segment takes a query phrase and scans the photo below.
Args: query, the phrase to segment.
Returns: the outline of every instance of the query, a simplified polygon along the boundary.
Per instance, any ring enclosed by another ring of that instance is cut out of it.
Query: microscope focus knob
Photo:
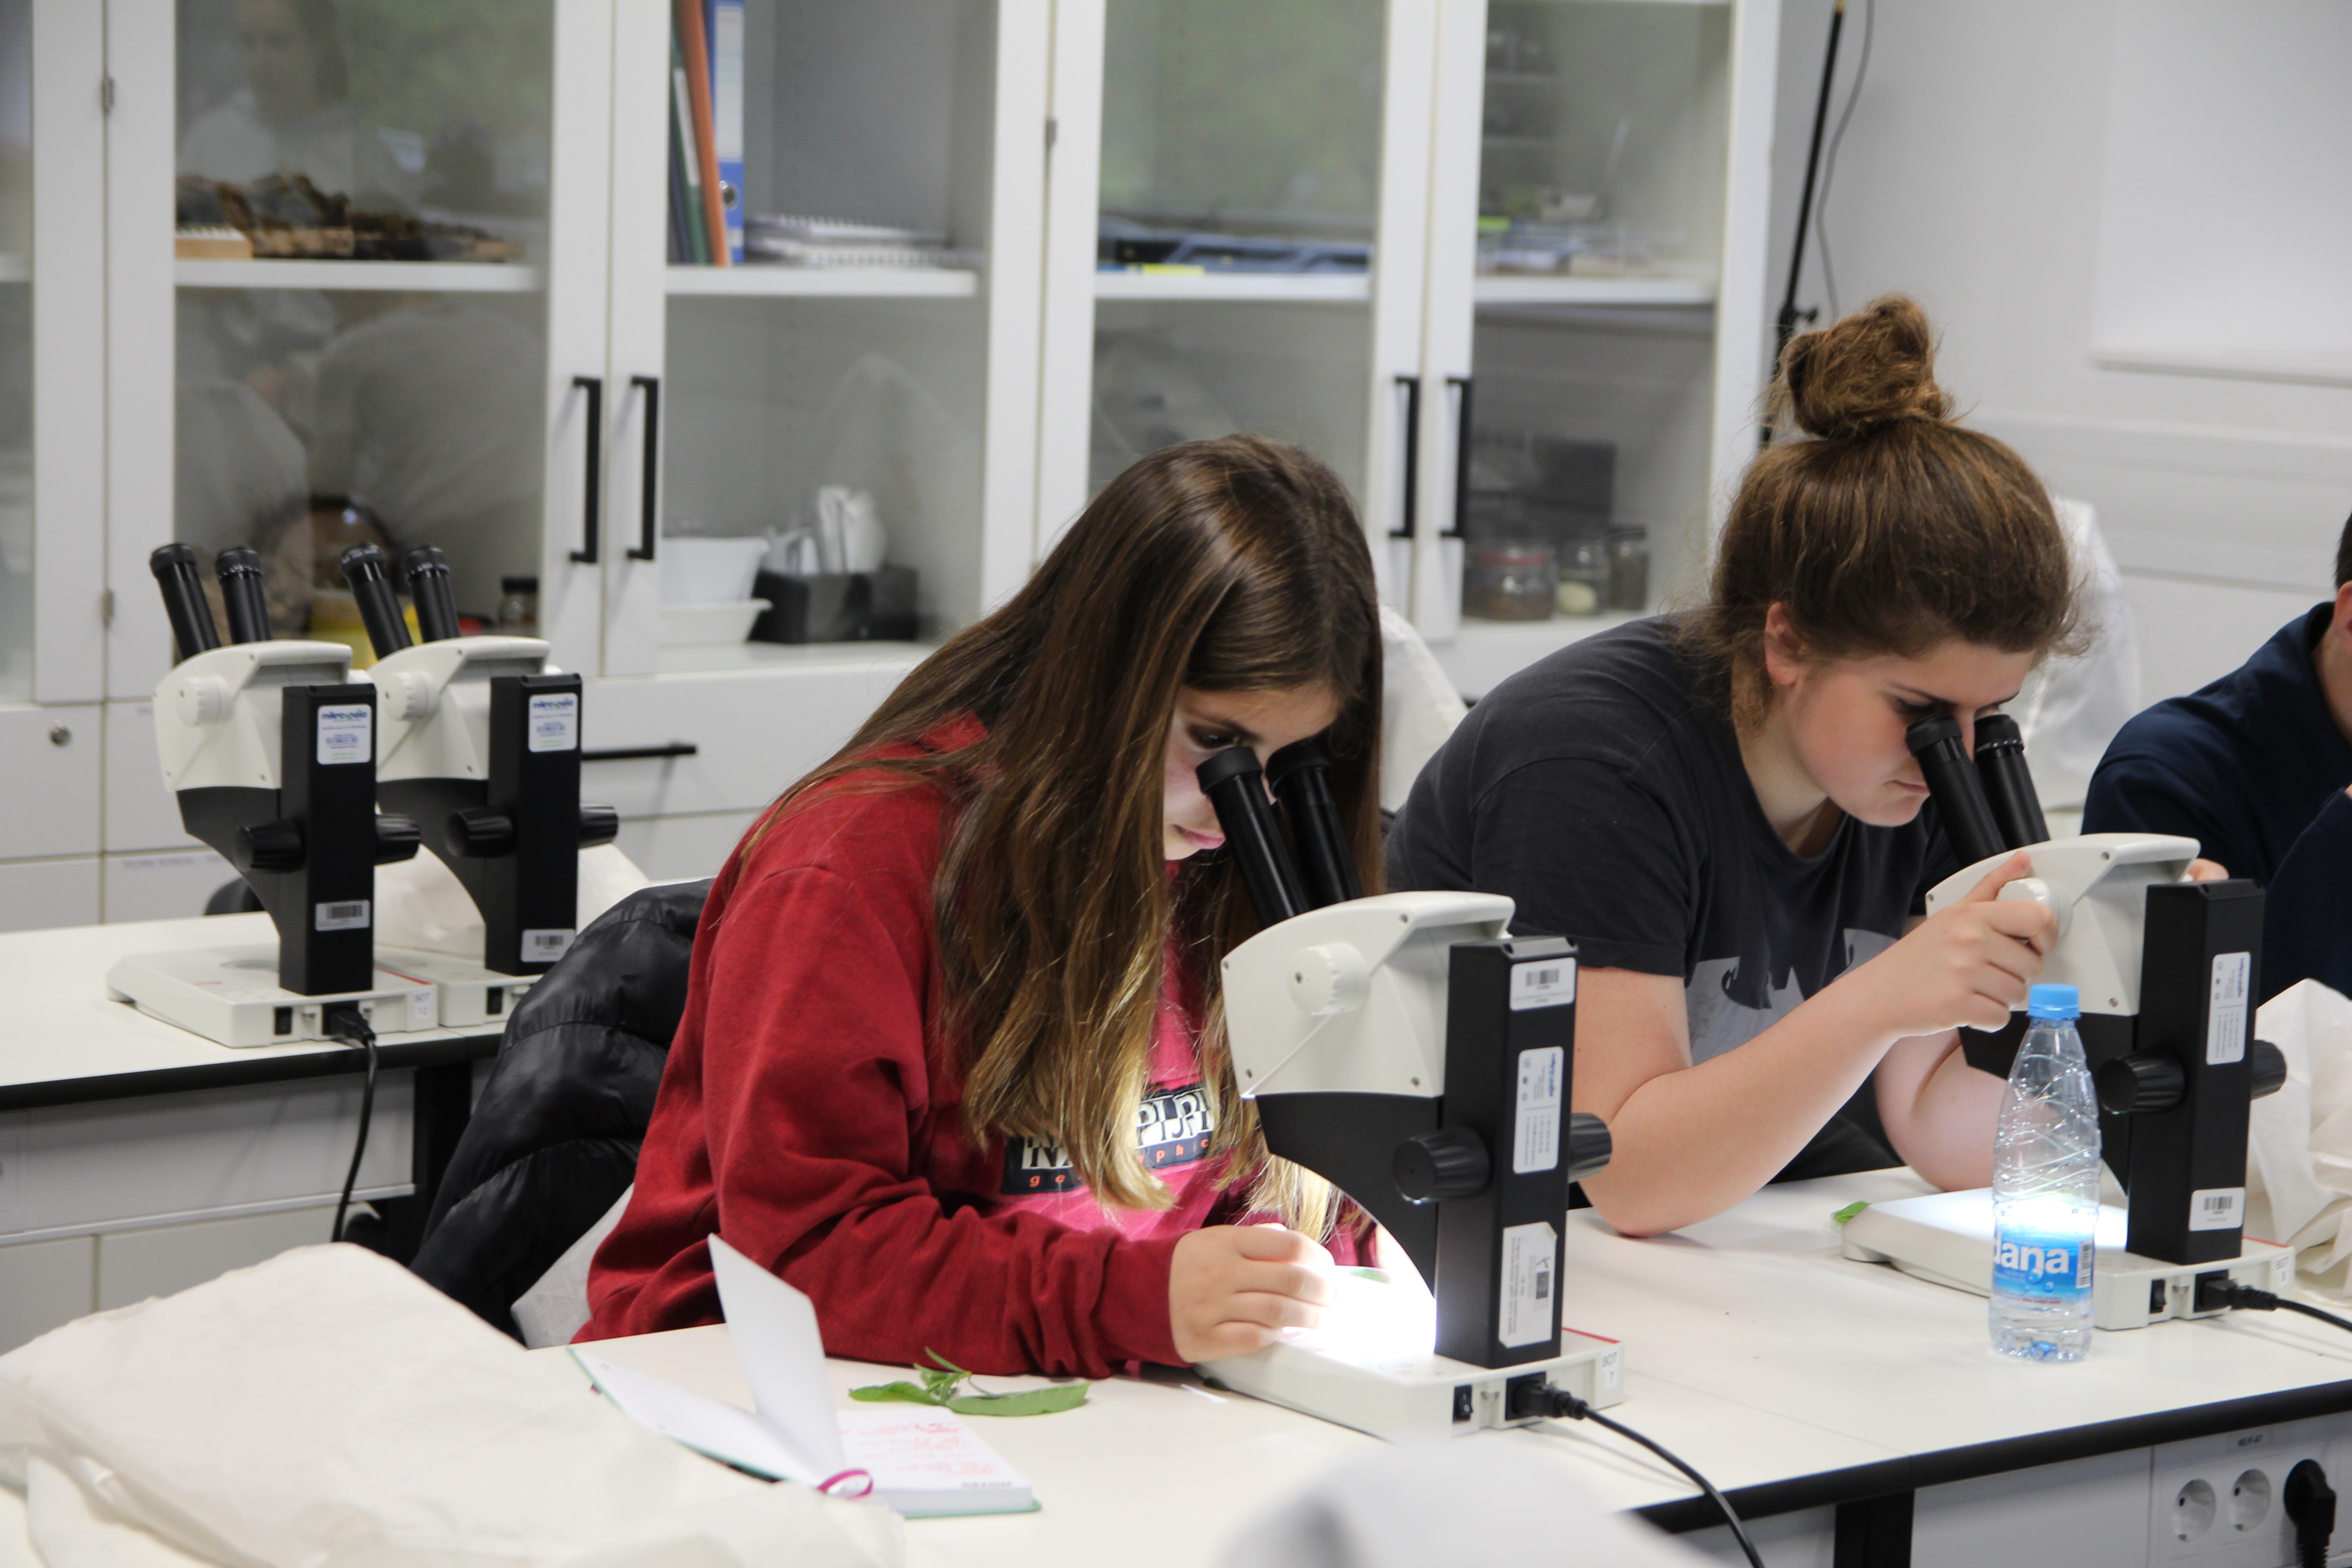
[[[239,828],[237,837],[238,857],[248,870],[270,873],[286,873],[299,869],[304,862],[304,840],[299,824],[281,819]]]
[[[1392,1158],[1392,1173],[1399,1194],[1414,1205],[1476,1197],[1486,1187],[1490,1178],[1490,1160],[1486,1145],[1476,1133],[1466,1128],[1452,1127],[1418,1133],[1399,1144]]]
[[[2179,1106],[2186,1092],[2186,1072],[2179,1063],[2171,1057],[2148,1053],[2137,1053],[2108,1060],[2097,1068],[2094,1079],[2101,1109],[2116,1115],[2160,1112]]]
[[[1577,1182],[1605,1168],[1613,1153],[1613,1141],[1609,1129],[1601,1118],[1590,1112],[1573,1112],[1569,1116],[1566,1140],[1570,1179]]]
[[[2249,1058],[2252,1073],[2250,1098],[2262,1098],[2277,1091],[2284,1084],[2289,1067],[2282,1050],[2271,1042],[2256,1038],[2250,1043]]]
[[[512,853],[516,846],[516,831],[510,816],[489,807],[471,807],[452,814],[447,821],[446,837],[451,852],[464,858],[484,858],[499,857]]]
[[[383,814],[376,816],[374,863],[379,866],[411,860],[416,854],[422,843],[421,826],[414,818],[395,814]]]
[[[611,843],[617,837],[619,820],[616,809],[609,805],[583,803],[579,808],[580,825],[579,844],[582,848]]]
[[[192,728],[221,722],[230,710],[235,694],[226,681],[215,676],[194,675],[181,678],[174,692],[176,709],[182,722]]]

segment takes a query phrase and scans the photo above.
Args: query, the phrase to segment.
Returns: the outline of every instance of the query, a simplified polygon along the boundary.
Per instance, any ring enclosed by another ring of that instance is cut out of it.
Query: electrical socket
[[[2283,1505],[2287,1474],[2304,1458],[2318,1460],[2339,1495],[2352,1495],[2352,1423],[2332,1416],[2159,1446],[2153,1452],[2147,1563],[2193,1564],[2198,1568],[2294,1568],[2294,1530]],[[2341,1508],[2327,1557],[2329,1563],[2352,1563],[2352,1507]]]

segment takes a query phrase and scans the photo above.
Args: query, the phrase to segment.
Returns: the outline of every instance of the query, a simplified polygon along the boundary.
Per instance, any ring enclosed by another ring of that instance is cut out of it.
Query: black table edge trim
[[[1731,1489],[1726,1497],[1743,1517],[1750,1520],[2036,1468],[2049,1464],[2352,1411],[2352,1379],[2280,1391],[1972,1445]],[[1694,1496],[1631,1510],[1664,1531],[1678,1533],[1720,1526],[1722,1518],[1704,1496]],[[1628,1408],[1627,1417],[1638,1426],[1638,1414]]]
[[[293,1056],[248,1057],[236,1052],[222,1060],[182,1067],[60,1079],[0,1086],[0,1113],[337,1076],[362,1071],[364,1054],[355,1049],[331,1049]],[[501,1034],[494,1033],[411,1043],[386,1042],[379,1045],[379,1068],[389,1071],[484,1059],[495,1056]]]

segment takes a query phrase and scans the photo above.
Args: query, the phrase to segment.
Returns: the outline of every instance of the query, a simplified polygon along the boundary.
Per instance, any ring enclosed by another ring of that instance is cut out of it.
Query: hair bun
[[[1887,295],[1823,328],[1794,338],[1783,352],[1775,402],[1785,406],[1799,428],[1823,439],[1853,439],[1902,420],[1941,421],[1950,412],[1950,400],[1934,380],[1935,334],[1925,310],[1907,296]]]

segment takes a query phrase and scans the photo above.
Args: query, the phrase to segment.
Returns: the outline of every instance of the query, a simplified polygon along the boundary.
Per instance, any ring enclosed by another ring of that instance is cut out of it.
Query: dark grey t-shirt
[[[1908,826],[1876,828],[1845,818],[1822,853],[1806,858],[1791,852],[1763,816],[1719,700],[1675,642],[1675,620],[1662,616],[1581,639],[1507,680],[1476,705],[1419,777],[1386,842],[1391,889],[1476,889],[1515,900],[1514,931],[1570,936],[1585,965],[1673,975],[1685,981],[1694,1063],[1743,1045],[1851,967],[1892,945],[1927,888],[1958,867],[1927,809]]]

